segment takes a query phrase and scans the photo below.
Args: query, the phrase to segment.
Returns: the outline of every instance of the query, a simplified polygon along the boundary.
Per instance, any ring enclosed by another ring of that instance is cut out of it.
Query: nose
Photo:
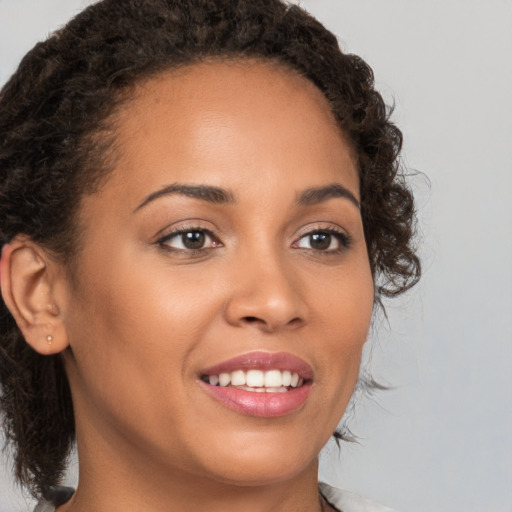
[[[267,333],[288,329],[295,329],[305,324],[306,320],[306,304],[302,296],[299,279],[290,267],[267,255],[266,258],[245,259],[242,265],[236,271],[235,285],[225,305],[225,316],[228,323],[236,327],[253,326]]]

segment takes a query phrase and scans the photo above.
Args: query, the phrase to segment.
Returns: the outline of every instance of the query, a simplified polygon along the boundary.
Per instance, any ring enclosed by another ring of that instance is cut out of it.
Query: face
[[[336,126],[323,95],[306,79],[268,63],[214,63],[197,65],[154,78],[137,88],[134,99],[125,106],[117,125],[117,167],[99,192],[85,198],[80,212],[83,245],[64,314],[71,350],[65,357],[76,409],[79,444],[103,443],[104,453],[124,454],[178,473],[222,482],[253,485],[284,480],[316,466],[317,454],[336,428],[357,380],[362,348],[368,330],[373,304],[373,287],[359,207],[359,185],[354,152]]]

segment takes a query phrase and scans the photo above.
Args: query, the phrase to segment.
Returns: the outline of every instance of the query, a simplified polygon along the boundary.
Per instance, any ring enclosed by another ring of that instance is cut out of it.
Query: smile
[[[218,401],[229,408],[245,415],[261,417],[277,417],[286,415],[298,410],[305,404],[312,387],[312,369],[305,361],[290,354],[283,353],[273,354],[258,352],[244,355],[222,363],[202,372],[200,380],[209,394]]]
[[[202,380],[214,386],[226,387],[230,386],[239,389],[251,392],[271,392],[276,393],[281,392],[287,392],[291,389],[299,387],[303,385],[304,379],[300,377],[298,373],[286,370],[282,371],[276,369],[265,371],[255,369],[247,371],[241,370],[236,370],[230,373],[225,372],[202,377]]]

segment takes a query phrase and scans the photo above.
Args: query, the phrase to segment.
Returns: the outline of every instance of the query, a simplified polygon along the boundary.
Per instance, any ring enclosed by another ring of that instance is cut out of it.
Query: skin
[[[354,151],[336,125],[325,98],[313,84],[293,72],[266,62],[203,63],[161,75],[140,84],[117,118],[117,167],[99,191],[83,199],[79,218],[83,249],[76,260],[72,277],[35,245],[21,239],[6,252],[13,270],[30,256],[40,264],[41,298],[46,317],[40,316],[39,330],[29,333],[31,321],[18,305],[17,321],[24,326],[27,339],[39,352],[63,351],[75,405],[81,481],[73,499],[58,512],[103,511],[312,511],[321,509],[317,488],[317,457],[343,415],[356,381],[373,308],[373,286],[359,207],[348,197],[327,197],[316,204],[297,205],[297,197],[307,189],[339,184],[359,200],[359,182]],[[305,360],[313,369],[313,384],[309,398],[297,411],[278,418],[262,418],[242,414],[223,405],[206,393],[200,379],[201,370],[251,351],[288,352]],[[147,202],[148,197],[171,184],[204,185],[225,188],[234,201],[220,204],[178,194],[166,194]],[[207,230],[212,234],[201,252],[180,249],[180,237],[160,240],[174,229]],[[332,229],[351,239],[347,247],[333,236],[327,249],[312,248],[310,232]],[[28,286],[1,286],[8,297],[30,295]],[[50,349],[45,337],[49,329],[54,338]]]

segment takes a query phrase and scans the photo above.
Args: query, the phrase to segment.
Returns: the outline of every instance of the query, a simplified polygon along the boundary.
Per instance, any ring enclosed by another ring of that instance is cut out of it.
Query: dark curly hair
[[[401,133],[389,120],[390,113],[375,88],[372,71],[359,57],[341,52],[335,36],[301,8],[278,0],[103,0],[89,7],[45,41],[36,45],[24,58],[19,67],[0,93],[0,247],[21,233],[46,247],[64,262],[71,262],[78,249],[75,219],[82,195],[94,192],[112,168],[112,146],[116,138],[112,120],[118,106],[129,100],[135,84],[164,71],[208,59],[257,59],[270,61],[294,70],[314,83],[324,93],[340,126],[355,149],[358,158],[362,215],[377,304],[383,296],[395,296],[413,286],[420,277],[420,266],[413,244],[415,210],[412,196],[400,168]],[[73,407],[68,383],[60,356],[42,356],[33,351],[26,343],[4,303],[0,303],[0,402],[6,435],[14,447],[16,476],[36,497],[58,482],[65,469],[66,458],[74,440]]]

